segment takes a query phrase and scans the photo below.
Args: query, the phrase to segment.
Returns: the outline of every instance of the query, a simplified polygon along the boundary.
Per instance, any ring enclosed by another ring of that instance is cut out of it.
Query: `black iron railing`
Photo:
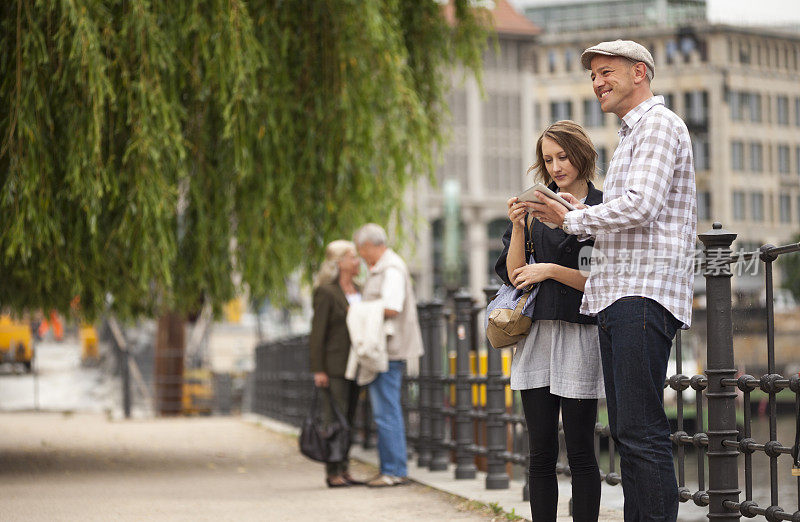
[[[783,479],[797,481],[797,498],[779,500],[778,458],[797,458],[797,442],[788,445],[777,440],[777,394],[794,392],[795,416],[800,416],[800,376],[784,377],[776,373],[773,292],[773,263],[779,256],[800,251],[800,244],[779,247],[765,246],[756,252],[734,256],[730,247],[736,236],[715,223],[713,229],[699,236],[705,247],[701,266],[706,282],[706,317],[705,328],[707,338],[705,375],[685,375],[681,332],[675,341],[676,369],[664,384],[676,394],[675,432],[671,435],[674,444],[680,499],[708,509],[709,519],[727,521],[762,515],[769,521],[788,520],[800,522],[800,477]],[[509,392],[504,360],[510,353],[492,349],[486,341],[478,318],[483,306],[464,293],[456,293],[446,306],[438,300],[419,304],[418,311],[426,354],[420,360],[420,376],[408,379],[403,395],[409,442],[420,466],[433,471],[446,471],[451,463],[456,479],[474,479],[479,470],[484,471],[486,489],[508,489],[512,475],[524,477],[523,500],[528,498],[527,476],[528,454],[526,426],[517,394]],[[253,411],[299,426],[309,404],[312,380],[308,370],[307,338],[298,337],[258,346]],[[759,378],[738,373],[734,359],[731,291],[732,265],[756,258],[763,262],[766,277],[767,351],[767,373]],[[595,446],[601,468],[600,479],[613,486],[625,479],[617,472],[615,444],[606,425],[596,424]],[[768,395],[769,441],[758,442],[751,437],[752,421],[750,392],[758,389]],[[769,458],[770,504],[760,507],[753,499],[753,455],[759,451]],[[356,423],[364,445],[371,443],[371,426],[366,407]],[[688,418],[684,391],[693,390],[694,415]],[[687,485],[687,466],[697,467],[695,488]],[[556,472],[569,476],[569,468],[562,454]],[[743,467],[745,498],[740,498],[739,473]],[[737,404],[741,400],[743,426],[737,426]],[[494,289],[486,289],[487,297],[494,295]],[[606,443],[608,451],[599,452]]]

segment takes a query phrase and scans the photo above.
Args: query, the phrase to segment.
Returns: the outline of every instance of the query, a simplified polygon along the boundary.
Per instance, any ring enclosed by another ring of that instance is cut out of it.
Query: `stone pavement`
[[[236,417],[181,418],[116,421],[97,414],[74,414],[20,412],[0,414],[0,521],[116,520],[199,521],[207,520],[314,521],[447,521],[451,520],[486,521],[494,519],[489,509],[480,511],[463,500],[418,484],[379,490],[360,487],[333,490],[324,486],[322,466],[299,455],[296,438]],[[361,477],[375,473],[375,468],[356,462],[353,472]]]

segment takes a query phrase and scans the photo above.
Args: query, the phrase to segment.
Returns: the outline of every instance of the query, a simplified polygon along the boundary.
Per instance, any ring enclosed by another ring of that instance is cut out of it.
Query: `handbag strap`
[[[331,407],[339,423],[344,426],[350,426],[346,418],[341,412],[335,402],[329,386],[324,388],[328,398]]]
[[[529,257],[533,254],[534,250],[533,239],[533,221],[531,220],[529,224],[529,219],[530,215],[526,213],[525,220],[525,259],[527,263]]]
[[[318,401],[319,389],[315,384],[313,387],[314,389],[312,395],[311,406],[309,416],[315,419],[319,418],[319,405]]]

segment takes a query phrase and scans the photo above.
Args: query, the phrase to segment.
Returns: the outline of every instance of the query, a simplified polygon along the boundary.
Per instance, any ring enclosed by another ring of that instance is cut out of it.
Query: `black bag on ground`
[[[350,428],[345,417],[341,413],[333,400],[329,389],[325,387],[325,393],[336,418],[333,422],[326,424],[320,419],[319,397],[319,388],[315,386],[310,411],[303,423],[299,440],[300,453],[311,459],[320,462],[340,462],[345,460],[350,444]]]

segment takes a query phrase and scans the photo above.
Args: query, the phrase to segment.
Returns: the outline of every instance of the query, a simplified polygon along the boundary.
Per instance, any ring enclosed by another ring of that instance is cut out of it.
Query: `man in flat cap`
[[[669,425],[663,407],[663,388],[671,345],[678,328],[690,327],[693,286],[692,260],[696,230],[696,194],[691,142],[685,123],[665,106],[663,96],[654,96],[650,86],[656,68],[649,50],[634,41],[602,42],[585,50],[580,58],[584,68],[590,70],[594,91],[604,112],[615,113],[621,120],[620,139],[605,178],[603,203],[589,208],[566,196],[579,209],[567,212],[564,207],[541,196],[545,204],[535,205],[534,215],[543,221],[560,224],[567,233],[596,238],[594,258],[604,261],[599,267],[593,266],[586,285],[580,313],[597,315],[611,434],[619,448],[625,500],[624,515],[626,521],[653,520],[676,521],[678,506],[678,493],[673,464]]]

